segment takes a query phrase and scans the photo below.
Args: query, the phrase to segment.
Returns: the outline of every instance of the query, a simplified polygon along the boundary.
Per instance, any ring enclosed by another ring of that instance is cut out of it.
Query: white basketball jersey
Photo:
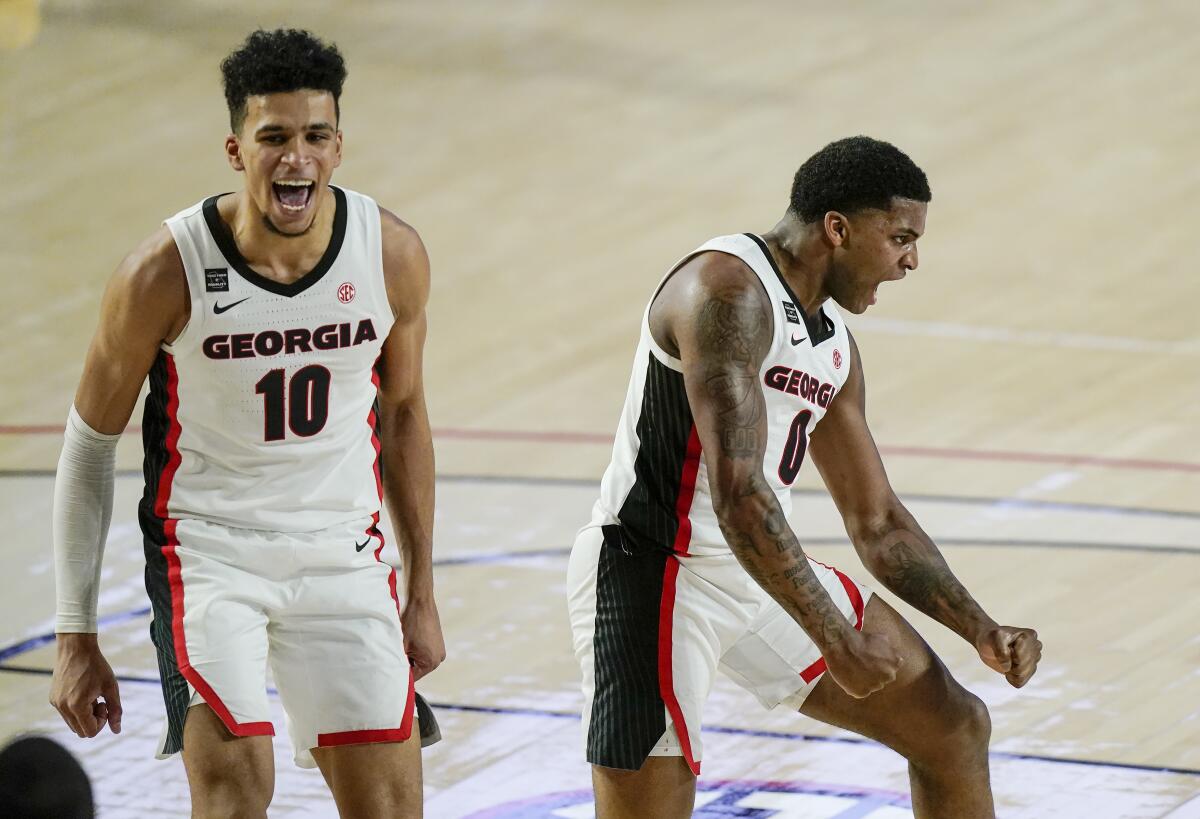
[[[618,537],[621,550],[634,554],[656,549],[685,554],[728,550],[714,511],[705,463],[684,386],[681,361],[662,350],[651,336],[648,305],[643,318],[633,372],[615,441],[612,460],[602,480],[600,497],[593,510],[592,525],[606,526],[606,543]],[[765,399],[768,434],[762,471],[786,515],[791,512],[790,488],[805,457],[809,436],[846,380],[850,367],[850,342],[842,318],[830,301],[823,304],[814,317],[807,316],[776,266],[762,239],[749,233],[714,238],[680,260],[671,273],[699,253],[717,251],[738,257],[756,273],[772,303],[773,341],[760,369],[759,380]]]
[[[382,504],[376,419],[377,361],[393,321],[383,278],[380,213],[372,198],[332,187],[336,210],[329,247],[313,270],[292,284],[281,284],[255,273],[240,254],[229,228],[220,220],[214,196],[166,220],[183,261],[190,295],[190,320],[177,339],[163,346],[150,373],[143,427],[146,487],[141,510],[142,526],[156,532],[165,521],[199,519],[234,527],[289,532],[313,531],[378,514]]]

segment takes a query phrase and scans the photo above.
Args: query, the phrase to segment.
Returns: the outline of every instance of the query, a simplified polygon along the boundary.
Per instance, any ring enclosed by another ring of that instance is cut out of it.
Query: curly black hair
[[[887,210],[894,196],[929,203],[931,194],[925,173],[904,153],[889,143],[862,136],[855,136],[830,143],[804,162],[795,175],[791,192],[790,209],[806,222],[820,221],[828,211],[850,213],[869,208]]]
[[[333,95],[336,115],[340,118],[339,99],[347,73],[343,58],[335,45],[325,43],[308,31],[293,29],[278,29],[270,31],[260,29],[251,33],[240,47],[228,55],[220,64],[232,130],[236,133],[241,130],[247,111],[247,98],[251,96],[309,89],[327,91]]]

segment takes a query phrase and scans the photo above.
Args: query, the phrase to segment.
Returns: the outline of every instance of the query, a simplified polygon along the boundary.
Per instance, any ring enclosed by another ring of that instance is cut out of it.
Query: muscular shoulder
[[[753,352],[761,351],[760,360],[769,347],[773,328],[770,315],[771,304],[759,279],[744,261],[729,254],[718,252],[705,252],[689,260],[669,278],[656,298],[652,308],[651,321],[657,337],[668,341],[680,357],[729,342],[729,334],[735,331],[742,343],[751,345]]]
[[[105,311],[137,311],[147,324],[161,324],[162,337],[170,339],[186,323],[189,311],[189,296],[183,262],[173,237],[166,226],[162,226],[138,245],[122,260],[110,280],[105,300]]]
[[[380,207],[383,266],[389,301],[396,320],[402,322],[414,319],[422,313],[428,300],[430,285],[430,269],[428,257],[423,242],[415,229],[385,208]]]
[[[163,292],[174,292],[181,288],[187,289],[183,262],[173,236],[164,224],[134,248],[121,262],[114,275],[114,281],[147,296]]]

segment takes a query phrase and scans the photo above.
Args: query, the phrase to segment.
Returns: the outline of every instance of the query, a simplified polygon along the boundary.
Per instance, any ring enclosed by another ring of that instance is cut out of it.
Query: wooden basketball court
[[[0,551],[7,565],[0,602],[0,739],[31,730],[59,737],[91,772],[105,817],[187,816],[183,766],[151,758],[163,710],[150,643],[135,504],[141,490],[139,437],[124,438],[101,598],[102,644],[122,681],[126,732],[79,741],[47,705],[53,612],[49,509],[61,432],[107,276],[126,251],[171,213],[240,182],[221,156],[227,120],[216,64],[254,26],[304,26],[340,44],[351,72],[342,102],[345,161],[334,182],[370,194],[419,228],[435,269],[425,376],[438,456],[437,582],[450,659],[420,687],[436,706],[446,741],[425,753],[429,817],[590,817],[577,714],[581,703],[563,599],[567,549],[591,506],[623,399],[641,312],[657,280],[674,260],[714,234],[768,230],[784,209],[792,172],[826,141],[861,132],[897,143],[927,170],[934,193],[918,271],[884,290],[868,315],[847,318],[864,356],[870,418],[895,485],[969,587],[998,620],[1038,628],[1046,647],[1043,666],[1028,688],[1014,692],[941,626],[900,605],[959,678],[992,706],[994,788],[1002,817],[1200,818],[1200,338],[1195,251],[1200,6],[1175,1],[1100,5],[1079,0],[982,5],[665,2],[262,3],[9,0],[0,4],[0,141],[11,173],[0,207],[1,320],[9,354],[0,358]],[[786,712],[767,712],[725,679],[710,699],[698,816],[910,817],[904,761],[890,751]],[[869,582],[812,467],[798,479],[793,526],[810,552]],[[281,729],[274,817],[333,817],[319,774],[295,769]]]

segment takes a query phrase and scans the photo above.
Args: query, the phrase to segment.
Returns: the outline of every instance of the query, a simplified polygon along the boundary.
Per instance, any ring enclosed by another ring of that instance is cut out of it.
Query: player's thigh
[[[692,815],[695,801],[696,777],[682,755],[649,757],[638,771],[622,770],[593,765],[592,774],[597,819],[684,819]]]
[[[183,743],[184,725],[195,691],[220,719],[230,734],[241,737],[273,734],[271,711],[266,691],[266,667],[268,651],[268,610],[278,602],[278,584],[262,574],[259,563],[271,543],[255,533],[189,520],[179,521],[173,542],[148,561],[146,584],[155,611],[152,633],[162,678],[168,725],[160,753],[174,754]]]
[[[874,595],[865,608],[864,631],[886,636],[904,659],[896,678],[886,687],[865,698],[857,699],[845,693],[829,675],[825,674],[800,706],[801,713],[825,723],[846,729],[877,740],[910,758],[930,755],[940,749],[953,750],[951,739],[962,738],[972,741],[988,731],[986,709],[976,697],[961,686],[915,629],[889,605]]]
[[[366,553],[364,559],[311,571],[294,588],[296,594],[285,609],[271,612],[270,663],[288,723],[297,765],[313,767],[312,749],[383,743],[404,743],[417,736],[413,726],[415,699],[411,669],[405,650],[391,568]]]
[[[240,805],[252,810],[264,811],[271,800],[274,784],[274,763],[271,737],[266,735],[237,737],[231,734],[225,724],[208,705],[200,703],[188,709],[184,727],[184,745],[182,756],[197,813],[204,816],[208,810],[217,816],[224,810]]]
[[[418,817],[422,815],[422,765],[419,739],[415,736],[403,742],[390,742],[314,748],[312,754],[332,792],[341,815],[365,818]]]

